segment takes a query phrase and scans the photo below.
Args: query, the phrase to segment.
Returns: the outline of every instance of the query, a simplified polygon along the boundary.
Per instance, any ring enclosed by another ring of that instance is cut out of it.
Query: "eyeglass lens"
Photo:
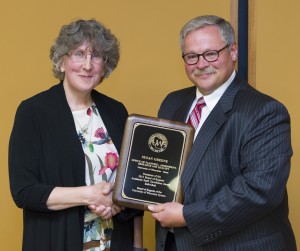
[[[219,50],[215,50],[207,51],[202,54],[193,53],[189,53],[185,54],[182,56],[186,64],[192,65],[197,63],[199,60],[201,56],[208,62],[212,62],[216,61],[219,57],[219,53],[223,50],[229,46],[227,44],[226,46],[222,48]]]
[[[92,56],[91,57],[92,62],[96,63],[100,63],[102,60],[102,56],[101,54],[96,52],[92,53],[86,53],[85,51],[79,50],[70,54],[72,61],[76,63],[81,63],[85,61],[88,55]]]

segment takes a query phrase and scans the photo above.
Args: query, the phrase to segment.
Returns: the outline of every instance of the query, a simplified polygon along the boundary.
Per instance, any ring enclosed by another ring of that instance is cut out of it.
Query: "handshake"
[[[124,208],[117,205],[113,203],[112,199],[113,187],[114,189],[114,184],[115,183],[102,181],[102,182],[96,184],[92,186],[90,186],[86,187],[91,191],[89,191],[90,195],[90,199],[87,204],[87,206],[91,211],[91,212],[95,214],[102,219],[108,219],[120,212]]]

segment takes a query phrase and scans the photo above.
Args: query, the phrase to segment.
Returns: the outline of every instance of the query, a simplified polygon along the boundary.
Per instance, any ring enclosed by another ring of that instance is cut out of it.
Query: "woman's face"
[[[104,59],[102,57],[98,58],[96,54],[94,55],[89,43],[87,41],[74,50],[68,55],[64,56],[63,61],[61,66],[61,70],[65,73],[64,81],[64,85],[67,89],[73,93],[78,93],[85,94],[90,92],[99,84],[101,80],[104,75],[105,65]]]

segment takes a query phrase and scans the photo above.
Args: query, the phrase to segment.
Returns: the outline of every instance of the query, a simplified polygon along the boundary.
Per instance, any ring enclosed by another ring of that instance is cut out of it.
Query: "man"
[[[232,26],[222,18],[214,16],[201,16],[193,19],[185,25],[181,31],[181,49],[187,75],[195,86],[170,93],[162,103],[158,116],[162,118],[184,122],[196,123],[194,143],[182,174],[181,179],[184,200],[182,204],[175,202],[149,206],[152,216],[157,220],[156,229],[156,251],[189,251],[198,250],[211,251],[256,250],[270,251],[283,250],[292,251],[296,250],[295,238],[288,217],[288,206],[286,186],[290,170],[290,161],[292,154],[290,128],[290,118],[287,110],[282,104],[272,98],[257,91],[239,77],[235,71],[238,50]],[[201,106],[196,113],[192,110],[200,97]]]

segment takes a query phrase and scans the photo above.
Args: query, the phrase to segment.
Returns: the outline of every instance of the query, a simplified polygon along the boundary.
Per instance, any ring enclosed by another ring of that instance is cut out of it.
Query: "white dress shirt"
[[[195,132],[194,139],[194,141],[196,137],[203,124],[207,118],[210,113],[213,109],[219,100],[230,84],[233,80],[236,75],[236,74],[235,70],[233,72],[227,81],[215,90],[210,94],[205,96],[204,97],[197,87],[196,92],[196,97],[191,106],[190,110],[186,119],[186,123],[187,121],[190,113],[191,113],[195,106],[197,102],[197,100],[203,96],[206,106],[203,107],[201,116],[200,123]]]

